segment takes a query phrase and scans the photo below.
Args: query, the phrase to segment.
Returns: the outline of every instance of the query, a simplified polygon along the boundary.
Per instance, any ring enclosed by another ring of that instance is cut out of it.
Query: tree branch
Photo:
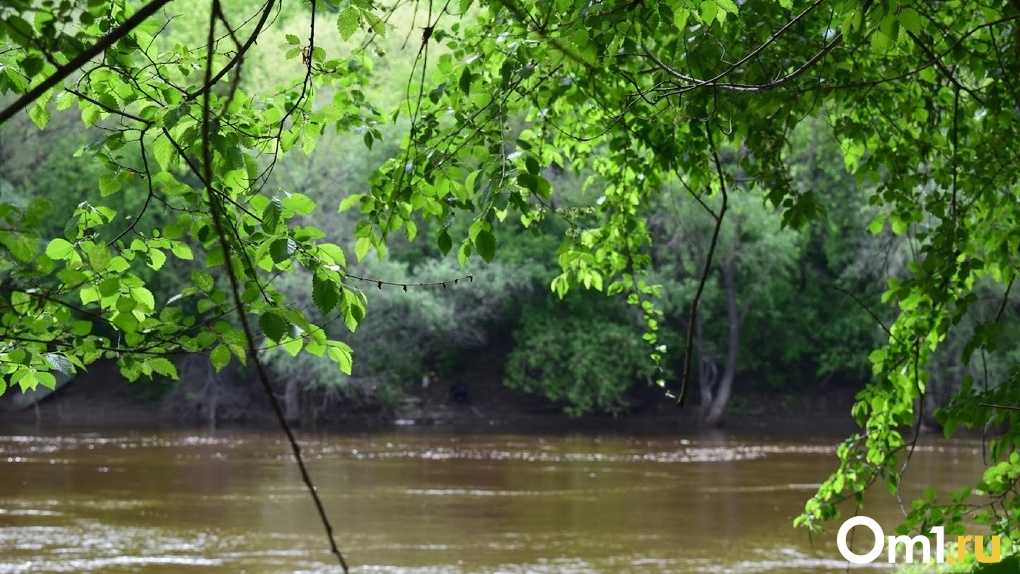
[[[248,39],[238,50],[236,55],[216,74],[207,76],[201,87],[187,94],[185,101],[190,101],[206,94],[225,75],[235,66],[242,61],[244,56],[259,37],[268,20],[270,14],[275,4],[276,0],[269,0],[266,4],[263,10],[262,15]],[[233,38],[233,30],[230,30],[230,34]]]
[[[691,376],[694,334],[699,303],[709,276],[722,225],[728,206],[728,192],[722,167],[712,133],[711,125],[706,125],[706,132],[719,181],[722,195],[722,204],[717,216],[710,245],[702,273],[695,296],[692,302],[688,327],[683,377],[677,403],[680,408],[684,406]]]
[[[99,39],[93,46],[83,52],[63,66],[59,67],[56,72],[35,87],[24,94],[0,112],[0,125],[5,122],[32,103],[63,80],[84,66],[87,62],[101,54],[107,49],[126,36],[171,0],[152,0],[128,19],[120,27]]]
[[[258,356],[254,334],[249,322],[238,279],[230,251],[230,245],[223,219],[221,196],[214,192],[212,185],[213,179],[212,161],[213,155],[211,129],[212,125],[210,93],[208,89],[202,94],[202,116],[201,127],[202,167],[212,218],[220,245],[225,255],[224,261],[238,315],[246,341],[249,355],[256,368],[258,378],[271,404],[277,419],[290,445],[303,481],[312,498],[329,541],[331,552],[336,555],[345,574],[350,570],[335,540],[333,529],[321,500],[308,472],[298,443],[289,425],[279,400],[273,392],[266,369]],[[212,70],[217,16],[223,14],[219,0],[212,0],[212,12],[210,16],[206,62],[206,86],[212,86]],[[312,1],[311,16],[314,23],[316,2]]]

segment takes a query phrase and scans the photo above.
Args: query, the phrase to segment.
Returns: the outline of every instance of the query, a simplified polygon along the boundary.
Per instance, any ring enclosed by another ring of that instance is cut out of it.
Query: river
[[[765,572],[814,574],[847,570],[835,547],[836,523],[813,543],[790,523],[833,466],[837,436],[792,439],[767,433],[645,436],[578,434],[459,434],[411,429],[403,432],[300,436],[309,467],[353,572],[407,574],[512,573],[670,573]],[[182,432],[70,433],[0,436],[0,574],[75,572],[166,574],[184,572],[248,574],[338,572],[312,503],[279,433]],[[908,493],[918,493],[928,486],[959,488],[981,475],[980,443],[931,439],[918,449],[907,475]],[[863,513],[876,518],[890,533],[899,515],[898,503],[881,488]]]

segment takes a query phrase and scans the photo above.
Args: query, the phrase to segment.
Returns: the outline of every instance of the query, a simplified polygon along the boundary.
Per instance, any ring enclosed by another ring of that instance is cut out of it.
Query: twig
[[[239,46],[237,53],[218,73],[212,76],[207,74],[206,78],[202,86],[198,89],[186,95],[185,101],[195,100],[200,95],[204,95],[226,74],[236,65],[240,63],[244,56],[260,35],[264,27],[275,4],[275,0],[269,0],[264,6],[262,15],[251,34],[243,46]],[[233,37],[233,29],[229,32]],[[312,9],[314,12],[314,1]]]
[[[473,274],[440,281],[431,282],[409,283],[392,282],[379,279],[367,278],[354,275],[347,273],[344,277],[364,282],[374,284],[381,290],[384,286],[393,286],[400,287],[406,292],[409,287],[441,287],[445,289],[451,284],[457,285],[462,279],[472,283],[474,278]]]
[[[1013,410],[1020,411],[1020,406],[1006,405],[1002,405],[987,403],[980,403],[977,405],[984,407],[995,408],[1009,410]]]

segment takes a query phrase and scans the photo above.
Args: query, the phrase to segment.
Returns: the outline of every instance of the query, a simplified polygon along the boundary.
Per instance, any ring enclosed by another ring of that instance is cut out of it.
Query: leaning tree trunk
[[[723,287],[726,293],[727,307],[728,337],[726,362],[718,385],[718,389],[707,408],[701,422],[708,426],[721,426],[725,409],[731,396],[737,368],[739,351],[740,328],[742,320],[741,313],[738,307],[736,280],[736,263],[731,259],[724,264],[722,268]]]

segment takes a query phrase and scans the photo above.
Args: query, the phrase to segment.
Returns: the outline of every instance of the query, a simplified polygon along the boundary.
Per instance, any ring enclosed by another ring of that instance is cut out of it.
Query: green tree
[[[663,194],[662,202],[675,202],[672,208],[659,210],[658,217],[662,218],[661,230],[653,229],[654,266],[671,275],[662,279],[675,312],[686,314],[687,304],[701,283],[704,270],[709,266],[707,295],[704,305],[694,318],[694,335],[692,346],[697,366],[697,384],[701,422],[709,426],[721,424],[741,366],[741,350],[744,345],[743,328],[753,314],[764,320],[782,300],[791,296],[792,276],[802,243],[801,235],[790,229],[781,229],[781,217],[748,190],[730,194],[725,209],[717,198],[691,202],[689,193],[681,188]],[[773,334],[783,328],[779,325],[770,325]],[[715,251],[711,262],[708,255],[710,248]]]
[[[646,208],[671,182],[683,180],[697,198],[726,202],[736,176],[721,168],[724,149],[745,149],[739,168],[792,228],[824,217],[824,202],[795,184],[789,159],[791,136],[806,118],[821,116],[834,127],[846,165],[868,187],[868,200],[880,210],[871,227],[911,236],[917,249],[882,297],[895,311],[884,344],[870,355],[873,375],[852,412],[865,430],[839,448],[839,467],[796,522],[809,528],[838,515],[836,504],[879,480],[896,490],[900,471],[896,455],[909,445],[901,430],[914,422],[914,402],[929,389],[931,359],[952,331],[964,330],[964,360],[1002,348],[1001,313],[962,323],[977,299],[978,280],[994,281],[1008,294],[1017,270],[1019,195],[1015,170],[1020,122],[1018,8],[1011,0],[976,5],[955,0],[922,3],[864,0],[820,0],[795,8],[792,0],[619,2],[534,1],[419,5],[424,26],[405,94],[387,116],[365,96],[374,59],[364,48],[328,54],[323,37],[361,38],[365,47],[387,32],[394,6],[363,0],[341,3],[327,27],[318,3],[311,3],[301,32],[272,36],[276,2],[268,0],[249,17],[210,0],[208,10],[188,12],[202,34],[162,44],[164,13],[184,4],[167,0],[42,3],[10,0],[0,9],[0,89],[14,100],[0,111],[0,124],[24,109],[41,128],[50,123],[52,99],[58,111],[77,105],[85,123],[107,131],[90,156],[105,167],[97,186],[105,198],[135,183],[177,215],[174,222],[149,228],[130,223],[115,199],[85,206],[74,224],[60,237],[41,237],[33,230],[42,215],[32,208],[3,203],[2,268],[16,287],[0,293],[0,376],[6,385],[54,384],[50,370],[81,368],[105,354],[117,358],[125,375],[175,374],[169,351],[208,352],[219,368],[232,356],[257,360],[254,322],[272,343],[329,357],[349,372],[350,347],[329,335],[275,287],[274,277],[302,265],[311,276],[312,299],[322,316],[336,314],[352,330],[363,317],[365,300],[346,272],[346,252],[297,218],[315,212],[317,202],[296,190],[267,190],[266,179],[280,157],[296,149],[311,152],[326,128],[356,133],[368,146],[381,137],[380,122],[409,122],[400,150],[375,171],[364,194],[343,201],[366,218],[354,229],[354,253],[360,260],[373,248],[382,254],[397,232],[413,240],[423,219],[440,223],[433,237],[440,251],[492,261],[500,244],[499,224],[513,212],[528,226],[555,212],[549,165],[594,175],[590,225],[570,228],[558,255],[562,273],[553,286],[561,296],[576,285],[630,295],[643,312],[653,361],[661,363],[656,287],[647,281],[651,246]],[[1017,385],[1020,367],[1011,364],[1005,379],[980,386],[966,381],[939,418],[950,435],[958,425],[1000,424],[1006,430],[991,443],[997,463],[967,497],[942,505],[932,499],[918,505],[907,524],[957,522],[968,505],[993,509],[979,514],[995,532],[1018,538],[1013,514],[1020,504],[1012,489],[1020,460],[1007,456],[1020,439]],[[142,270],[160,270],[168,254],[225,270],[222,284],[199,270],[170,304],[157,304]],[[247,94],[242,83],[259,46],[293,67],[281,90]],[[136,238],[107,243],[91,233],[104,227],[132,228]],[[678,400],[684,404],[693,361],[687,353]],[[696,325],[700,288],[692,299],[689,325]],[[97,322],[118,336],[97,335]],[[236,311],[237,327],[222,318]]]
[[[541,395],[563,406],[568,414],[606,413],[617,414],[630,405],[628,393],[637,381],[650,382],[654,372],[645,346],[641,341],[641,329],[631,309],[621,302],[588,293],[571,293],[562,301],[553,301],[552,295],[526,301],[521,306],[521,323],[514,335],[516,345],[507,360],[505,382],[509,387]]]

